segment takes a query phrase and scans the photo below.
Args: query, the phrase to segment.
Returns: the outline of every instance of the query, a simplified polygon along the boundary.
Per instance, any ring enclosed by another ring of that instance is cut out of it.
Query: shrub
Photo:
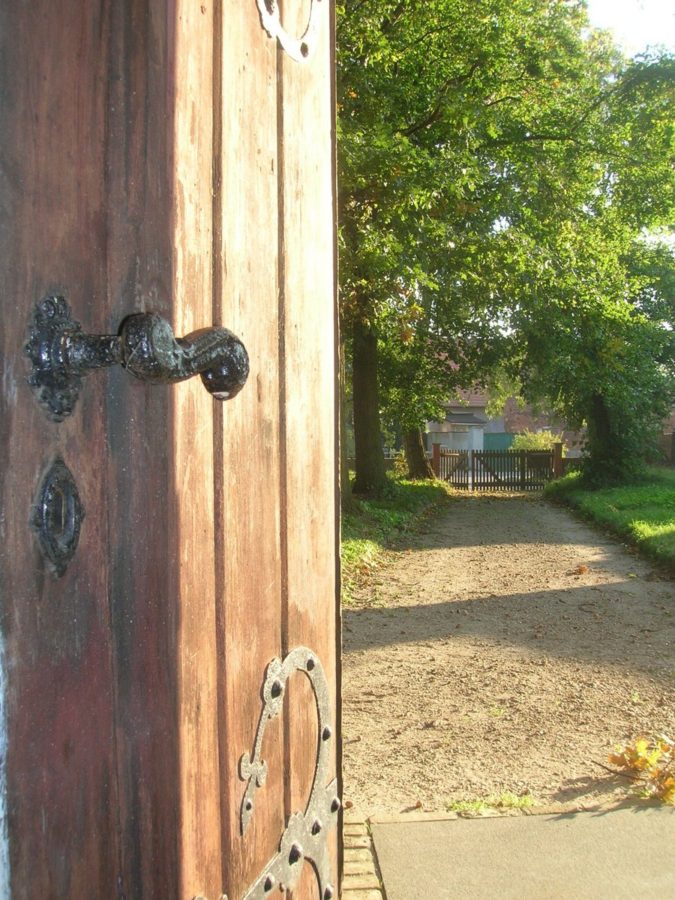
[[[556,434],[550,431],[534,432],[527,430],[516,435],[513,441],[512,449],[517,450],[552,450],[555,443],[562,443],[562,434]],[[567,450],[563,445],[563,451]]]

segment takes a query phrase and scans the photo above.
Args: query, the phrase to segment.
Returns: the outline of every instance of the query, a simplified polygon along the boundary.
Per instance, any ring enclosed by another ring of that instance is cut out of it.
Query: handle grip
[[[59,421],[72,413],[78,396],[82,378],[93,370],[119,364],[137,378],[150,383],[175,383],[199,374],[205,387],[214,398],[222,401],[233,398],[244,386],[249,373],[249,357],[241,340],[228,329],[218,326],[198,330],[182,338],[176,338],[169,322],[156,313],[138,313],[126,317],[121,324],[118,335],[86,335],[78,322],[73,319],[67,303],[63,297],[47,297],[34,310],[29,339],[25,349],[34,366],[28,380],[52,420]]]

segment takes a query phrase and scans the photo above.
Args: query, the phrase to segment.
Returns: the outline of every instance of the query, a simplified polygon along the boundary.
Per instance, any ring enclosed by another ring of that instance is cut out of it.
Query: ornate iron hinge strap
[[[248,782],[242,802],[240,816],[241,834],[245,833],[253,815],[256,790],[264,785],[267,774],[267,764],[261,757],[263,738],[268,722],[281,712],[288,678],[296,671],[304,672],[311,682],[316,702],[318,721],[318,745],[312,789],[304,813],[296,812],[290,816],[277,852],[245,895],[243,900],[263,900],[271,895],[274,888],[291,889],[296,885],[306,859],[312,863],[317,877],[320,900],[330,900],[336,895],[327,843],[327,832],[336,826],[340,803],[337,793],[337,782],[335,778],[326,785],[330,764],[330,745],[333,733],[330,721],[331,706],[327,681],[323,667],[316,654],[306,647],[297,647],[282,660],[276,657],[267,667],[262,692],[264,703],[257,730],[252,754],[244,753],[240,760],[240,777]]]
[[[282,24],[278,0],[256,0],[262,26],[271,38],[276,38],[286,53],[298,62],[308,59],[314,51],[318,37],[321,0],[310,0],[309,17],[303,33],[299,38],[286,31]]]

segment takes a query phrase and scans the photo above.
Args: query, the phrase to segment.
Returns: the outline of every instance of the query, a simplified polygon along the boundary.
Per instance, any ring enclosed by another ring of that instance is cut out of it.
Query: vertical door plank
[[[180,612],[178,623],[178,682],[181,828],[180,837],[181,877],[180,897],[220,897],[221,881],[220,800],[218,733],[214,510],[214,400],[197,377],[173,387],[173,479],[176,495],[175,537],[179,555],[177,594]],[[176,333],[182,335],[213,324],[212,279],[213,5],[177,0],[175,34],[173,226],[174,237],[173,318]]]
[[[222,9],[219,88],[216,93],[218,133],[216,214],[220,225],[216,264],[215,316],[242,338],[249,352],[251,369],[248,384],[238,396],[222,408],[222,432],[219,440],[220,468],[215,498],[220,515],[216,537],[219,566],[220,703],[222,736],[221,762],[225,870],[223,887],[231,898],[241,897],[277,849],[283,829],[283,722],[277,717],[266,729],[262,755],[268,766],[267,781],[256,793],[254,813],[244,836],[240,831],[240,810],[246,784],[239,777],[239,760],[244,752],[251,754],[262,706],[261,687],[268,662],[281,655],[281,623],[278,254],[277,64],[275,45],[262,30],[255,2],[224,1]]]
[[[336,673],[336,439],[335,420],[336,346],[335,323],[333,115],[332,92],[332,27],[329,4],[317,0],[320,18],[318,43],[312,56],[301,64],[282,54],[283,233],[284,237],[283,286],[284,307],[286,539],[288,551],[288,591],[286,603],[286,639],[289,649],[303,643],[318,655],[328,675],[334,728],[337,696]],[[289,696],[288,757],[290,784],[288,812],[304,810],[311,784],[318,740],[315,707],[305,679],[297,679]],[[289,33],[299,36],[305,30],[310,3],[284,3],[284,24]],[[304,880],[295,893],[296,897],[316,897],[316,889]],[[335,833],[332,838],[334,879],[336,875]]]
[[[16,898],[114,896],[117,883],[117,797],[113,745],[113,701],[105,555],[106,492],[100,473],[105,466],[105,421],[101,381],[85,384],[74,416],[62,424],[49,423],[26,383],[27,365],[22,353],[32,306],[49,293],[64,293],[85,330],[95,331],[105,324],[105,104],[108,21],[104,4],[65,3],[2,4],[0,12],[0,302],[2,306],[2,389],[0,401],[0,586],[8,691],[5,701],[7,753],[6,766],[10,870],[3,872],[0,891]],[[46,567],[29,528],[31,508],[42,473],[58,452],[74,474],[86,513],[77,554],[62,579],[54,579]]]
[[[181,786],[179,764],[179,718],[176,663],[179,610],[178,505],[172,467],[174,425],[171,401],[175,388],[145,385],[117,367],[108,373],[107,407],[109,459],[106,475],[110,499],[110,605],[114,647],[118,772],[120,789],[119,828],[122,860],[118,892],[126,897],[171,897],[177,894],[180,877],[179,845]],[[174,7],[159,0],[127,0],[110,5],[111,35],[107,107],[107,144],[108,230],[107,257],[109,328],[116,331],[123,318],[134,311],[152,310],[172,319],[174,247],[173,241],[175,37]]]
[[[10,310],[4,335],[1,450],[2,624],[9,670],[7,774],[14,896],[220,896],[240,897],[276,850],[288,813],[305,807],[317,744],[314,703],[307,681],[296,675],[285,715],[269,724],[262,753],[270,771],[247,832],[241,835],[239,759],[252,749],[262,705],[260,689],[268,662],[301,643],[312,647],[329,673],[335,672],[334,301],[329,31],[326,11],[318,55],[306,65],[280,59],[274,42],[262,31],[255,3],[130,0],[101,6],[66,0],[59,4],[5,4],[0,11],[0,293]],[[147,387],[119,369],[87,378],[75,415],[59,427],[47,424],[25,385],[21,349],[31,305],[49,290],[65,291],[86,332],[115,332],[126,314],[153,309],[171,320],[178,335],[218,321],[241,335],[251,355],[251,380],[238,398],[217,410],[198,380],[171,387]],[[62,581],[47,576],[26,524],[39,475],[57,451],[75,473],[87,512],[78,554]]]

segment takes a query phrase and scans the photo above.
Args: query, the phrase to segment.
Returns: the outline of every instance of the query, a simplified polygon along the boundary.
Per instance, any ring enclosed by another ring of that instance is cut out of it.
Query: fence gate
[[[283,885],[296,898],[337,896],[336,669],[335,332],[332,10],[327,0],[287,0],[282,9],[267,0],[115,0],[34,0],[0,5],[0,298],[3,316],[3,388],[0,397],[1,659],[0,676],[0,896],[20,898],[264,898]],[[266,459],[264,479],[250,462]]]
[[[553,451],[498,450],[480,451],[453,451],[434,443],[432,457],[432,465],[436,476],[461,489],[477,491],[520,491],[541,490],[554,476],[563,474],[563,464],[560,445]]]
[[[438,444],[433,444],[432,467],[437,477],[448,482],[455,487],[466,490],[470,489],[470,475],[471,471],[469,450],[449,450]]]

